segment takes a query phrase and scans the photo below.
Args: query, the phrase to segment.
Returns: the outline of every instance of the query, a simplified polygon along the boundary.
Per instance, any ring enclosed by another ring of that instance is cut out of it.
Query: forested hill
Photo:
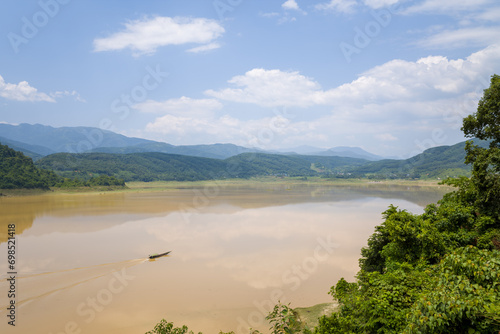
[[[22,153],[14,150],[5,145],[0,145],[0,189],[19,189],[23,188],[28,189],[48,189],[50,185],[52,185],[58,177],[51,171],[39,169],[34,164],[31,158],[27,157]]]
[[[284,176],[316,176],[322,173],[314,169],[315,163],[329,170],[339,171],[350,166],[359,166],[367,160],[337,157],[288,156],[257,153],[246,153],[223,160],[152,152],[148,153],[116,154],[98,153],[71,154],[67,153],[52,154],[37,161],[37,165],[43,168],[56,171],[61,175],[68,177],[80,176],[85,178],[97,174],[111,175],[128,181],[149,181],[160,180],[167,181],[171,180],[188,181],[227,178],[246,178],[265,175]]]
[[[223,160],[155,152],[122,154],[98,153],[88,153],[78,154],[60,153],[41,158],[36,164],[44,169],[53,170],[65,177],[78,177],[86,179],[96,175],[107,175],[130,181],[167,181],[171,180],[188,181],[228,178],[248,178],[258,176],[299,176],[303,177],[314,176],[350,178],[350,177],[391,178],[411,179],[416,178],[431,178],[466,175],[470,174],[470,167],[464,164],[465,141],[456,145],[431,148],[418,155],[406,160],[385,160],[373,162],[362,159],[330,156],[280,155],[260,153],[244,153]],[[487,142],[475,140],[480,146],[487,147]]]
[[[368,163],[350,170],[353,175],[364,177],[395,178],[439,178],[454,177],[468,175],[470,171],[470,167],[464,164],[466,154],[465,147],[465,142],[461,142],[451,146],[441,146],[428,149],[422,153],[408,159],[402,160],[383,160]],[[489,141],[485,141],[474,139],[474,144],[485,148],[489,146]]]

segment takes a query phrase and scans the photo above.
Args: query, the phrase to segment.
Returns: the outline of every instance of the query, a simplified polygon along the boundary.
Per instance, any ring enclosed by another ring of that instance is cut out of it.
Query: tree
[[[485,140],[489,140],[490,144],[489,148],[482,148],[474,145],[472,141],[467,141],[466,152],[466,163],[472,164],[472,175],[470,180],[462,180],[458,183],[466,200],[473,201],[473,205],[477,207],[479,214],[485,214],[493,217],[497,223],[500,221],[500,75],[492,75],[490,87],[484,90],[484,94],[478,105],[477,112],[466,117],[463,122],[462,130],[469,139],[473,137]]]
[[[491,78],[490,87],[484,90],[483,96],[479,102],[477,112],[466,117],[463,121],[463,125],[462,130],[467,137],[472,138],[473,137],[484,140],[492,140],[491,147],[499,147],[500,143],[500,76],[495,74]]]

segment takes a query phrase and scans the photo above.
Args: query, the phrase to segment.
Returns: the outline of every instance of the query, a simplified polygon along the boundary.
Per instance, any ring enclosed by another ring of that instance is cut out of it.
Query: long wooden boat
[[[169,251],[164,253],[158,254],[153,254],[149,255],[149,259],[153,259],[164,256],[168,255],[171,251]]]

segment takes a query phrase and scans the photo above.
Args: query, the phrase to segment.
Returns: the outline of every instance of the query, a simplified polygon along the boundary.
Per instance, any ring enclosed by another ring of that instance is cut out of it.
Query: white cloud
[[[280,13],[276,12],[265,13],[261,12],[260,11],[259,16],[267,18],[272,18],[281,16],[280,15]]]
[[[281,4],[282,9],[283,7],[283,12],[279,13],[277,12],[263,13],[259,13],[259,16],[267,18],[278,18],[277,23],[280,24],[297,21],[297,18],[291,14],[297,12],[307,16],[307,12],[303,11],[299,6],[295,0],[288,0]]]
[[[421,143],[432,142],[433,146],[449,144],[463,139],[459,130],[462,118],[475,110],[483,89],[488,86],[490,76],[500,68],[500,45],[493,45],[462,59],[451,59],[441,56],[429,56],[414,61],[394,60],[368,70],[351,82],[325,90],[315,80],[297,72],[276,70],[254,69],[228,80],[231,87],[218,90],[207,90],[206,94],[218,99],[249,104],[246,108],[251,110],[252,106],[275,107],[281,106],[293,109],[289,112],[275,116],[269,110],[269,116],[253,119],[241,119],[234,116],[217,116],[213,113],[172,113],[173,109],[183,110],[178,105],[200,105],[200,110],[219,110],[217,99],[193,100],[184,97],[178,100],[170,100],[157,112],[170,113],[152,121],[146,129],[148,134],[160,136],[155,139],[178,143],[221,142],[231,142],[248,147],[253,146],[269,149],[302,145],[329,146],[349,145],[354,146],[364,146],[368,150],[377,154],[402,155],[415,144],[415,154],[431,146],[423,147]],[[385,152],[381,145],[397,141],[399,149],[406,148],[405,152],[392,147]],[[449,132],[429,141],[429,137],[436,130]],[[329,107],[330,113],[318,110],[317,106]],[[143,110],[156,104],[149,101],[143,105]]]
[[[430,101],[464,94],[477,88],[478,82],[481,78],[488,78],[500,65],[500,44],[491,46],[473,54],[465,59],[450,60],[441,56],[431,56],[420,59],[414,62],[399,60],[394,60],[374,68],[364,73],[357,79],[350,83],[326,92],[327,99],[332,103],[351,101],[358,104],[379,103],[386,101]]]
[[[350,13],[354,11],[354,8],[357,4],[356,0],[331,0],[328,2],[315,5],[316,10],[331,11],[345,13]]]
[[[243,103],[253,103],[258,105],[267,107],[284,106],[296,106],[305,107],[315,104],[315,96],[316,92],[320,92],[320,87],[318,83],[296,72],[285,72],[277,69],[271,70],[257,68],[249,71],[242,75],[233,77],[228,82],[238,88],[227,88],[220,90],[207,90],[204,94],[220,99]]]
[[[402,0],[365,0],[363,1],[365,5],[375,9],[379,8],[393,5],[401,1]]]
[[[162,102],[158,101],[150,100],[134,105],[133,108],[145,113],[150,113],[167,114],[186,117],[186,116],[197,117],[203,117],[208,115],[212,115],[212,111],[220,109],[223,107],[222,103],[214,99],[194,99],[184,96],[177,99],[170,99]]]
[[[496,0],[426,0],[419,3],[408,8],[405,13],[409,14],[418,13],[455,13],[461,11],[474,11],[484,5],[496,3]]]
[[[219,43],[213,42],[215,43],[212,43],[196,47],[192,48],[187,50],[187,52],[196,53],[205,52],[219,48],[220,48],[221,45]]]
[[[61,98],[66,96],[70,96],[74,97],[76,101],[81,102],[88,102],[84,99],[83,99],[79,93],[73,90],[74,91],[59,91],[52,93],[50,93],[50,96],[56,98]]]
[[[476,17],[476,19],[488,21],[496,22],[500,21],[500,7],[495,7],[497,8],[489,8],[482,13],[478,14]]]
[[[417,42],[417,45],[429,48],[450,48],[478,46],[481,47],[496,43],[500,43],[500,27],[474,27],[470,28],[465,28],[454,30],[446,30],[433,35]]]
[[[191,43],[202,44],[209,44],[221,36],[226,31],[217,21],[203,18],[169,17],[153,17],[140,20],[136,20],[126,23],[124,30],[103,38],[98,38],[94,40],[94,51],[98,52],[103,51],[107,51],[120,50],[128,48],[132,50],[135,55],[148,54],[155,53],[158,47],[169,45],[178,45]]]
[[[329,90],[323,90],[317,82],[297,72],[288,72],[277,70],[253,69],[240,76],[236,76],[228,81],[233,87],[216,90],[207,90],[204,94],[223,100],[241,103],[249,103],[267,107],[285,106],[290,107],[308,107],[316,105],[328,105],[343,108],[346,104],[362,106],[369,104],[379,104],[394,101],[405,101],[409,103],[415,101],[432,101],[467,93],[477,87],[479,78],[489,77],[500,65],[500,44],[488,47],[464,59],[451,60],[441,56],[429,56],[416,61],[394,60],[373,68],[363,73],[353,81]]]
[[[2,97],[10,100],[21,101],[25,101],[36,102],[40,101],[49,102],[56,102],[54,98],[44,93],[39,92],[36,88],[30,86],[28,82],[24,81],[19,82],[18,84],[6,83],[3,77],[0,75],[0,97]]]
[[[282,8],[286,10],[300,10],[300,8],[295,0],[288,0],[282,4]]]

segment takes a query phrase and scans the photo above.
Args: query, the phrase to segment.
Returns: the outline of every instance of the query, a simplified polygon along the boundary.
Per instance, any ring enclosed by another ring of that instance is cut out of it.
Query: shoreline
[[[259,178],[241,179],[233,179],[190,181],[157,181],[147,182],[139,181],[127,182],[125,187],[95,187],[73,188],[51,188],[50,190],[32,189],[0,189],[0,197],[11,197],[64,194],[65,195],[87,195],[121,193],[158,192],[185,189],[190,189],[219,186],[220,187],[245,187],[278,186],[336,186],[340,187],[359,186],[380,186],[435,187],[444,187],[454,189],[451,186],[438,184],[443,180],[405,180],[401,179],[389,180],[349,179],[325,179],[318,177],[289,177],[285,178],[275,177],[257,177]]]

